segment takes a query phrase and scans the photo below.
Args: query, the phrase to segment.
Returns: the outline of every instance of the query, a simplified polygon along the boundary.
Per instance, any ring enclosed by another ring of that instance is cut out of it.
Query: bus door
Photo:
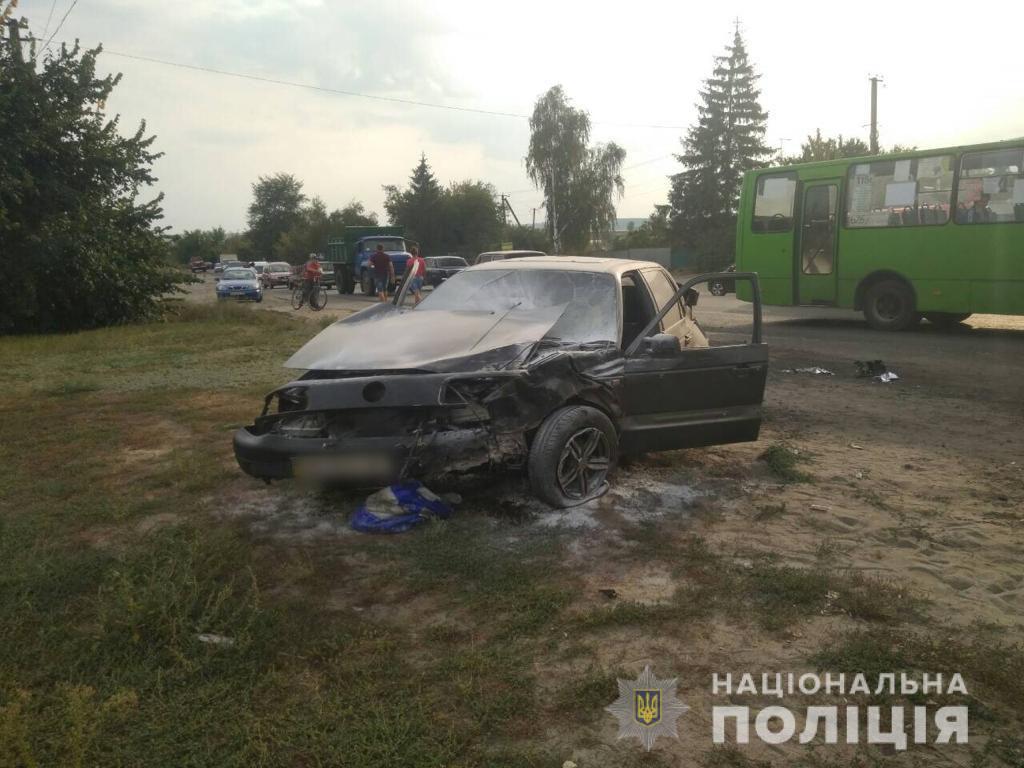
[[[837,300],[837,268],[836,259],[838,219],[837,208],[841,179],[804,183],[797,230],[798,234],[796,249],[797,304],[835,304]]]

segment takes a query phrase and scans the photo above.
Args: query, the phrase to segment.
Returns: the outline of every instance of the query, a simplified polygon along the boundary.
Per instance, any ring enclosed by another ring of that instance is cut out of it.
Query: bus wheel
[[[970,317],[971,313],[924,312],[924,318],[941,329],[948,330],[952,329],[958,326]]]
[[[871,285],[865,293],[863,311],[868,324],[872,329],[894,331],[905,330],[920,321],[920,315],[915,311],[914,298],[909,286],[900,280],[886,279]]]

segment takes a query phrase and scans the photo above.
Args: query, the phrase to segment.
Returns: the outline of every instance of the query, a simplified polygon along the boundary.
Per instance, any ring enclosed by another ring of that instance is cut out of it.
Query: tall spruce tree
[[[441,221],[443,202],[443,192],[426,159],[425,154],[421,154],[421,159],[411,174],[408,188],[403,190],[394,185],[384,186],[385,198],[384,206],[392,223],[405,225],[407,237],[418,240],[425,248],[432,249],[438,247],[438,243],[442,236]]]
[[[683,153],[676,156],[685,169],[673,177],[669,198],[673,234],[676,241],[696,251],[700,268],[725,267],[733,258],[735,239],[735,220],[742,178],[745,171],[764,166],[772,151],[763,143],[767,116],[759,104],[760,91],[755,87],[759,78],[750,62],[738,27],[726,55],[717,57],[712,76],[700,93],[697,122],[682,141]]]

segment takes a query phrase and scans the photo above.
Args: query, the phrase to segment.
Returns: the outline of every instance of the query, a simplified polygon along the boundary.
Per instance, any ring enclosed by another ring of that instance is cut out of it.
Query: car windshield
[[[458,272],[438,287],[416,307],[416,311],[481,311],[503,313],[512,310],[523,312],[564,305],[565,309],[558,320],[547,333],[547,337],[567,342],[583,343],[597,341],[617,343],[618,329],[616,280],[609,274],[579,271],[504,269],[475,270]]]
[[[224,275],[224,279],[229,280],[245,280],[254,278],[254,273],[251,269],[234,268],[225,270]]]
[[[374,239],[372,240],[367,240],[363,242],[363,249],[369,251],[376,250],[377,245],[383,245],[384,250],[388,252],[401,252],[405,251],[405,244],[403,240],[397,239]]]
[[[457,257],[448,257],[439,259],[439,266],[444,267],[467,267],[468,265],[464,259]]]

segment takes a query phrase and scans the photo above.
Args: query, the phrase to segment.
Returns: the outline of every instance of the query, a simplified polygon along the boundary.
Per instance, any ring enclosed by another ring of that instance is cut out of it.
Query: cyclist
[[[302,303],[311,302],[312,293],[315,283],[323,276],[323,269],[319,263],[317,254],[310,254],[310,258],[305,265],[303,276],[303,286]]]

